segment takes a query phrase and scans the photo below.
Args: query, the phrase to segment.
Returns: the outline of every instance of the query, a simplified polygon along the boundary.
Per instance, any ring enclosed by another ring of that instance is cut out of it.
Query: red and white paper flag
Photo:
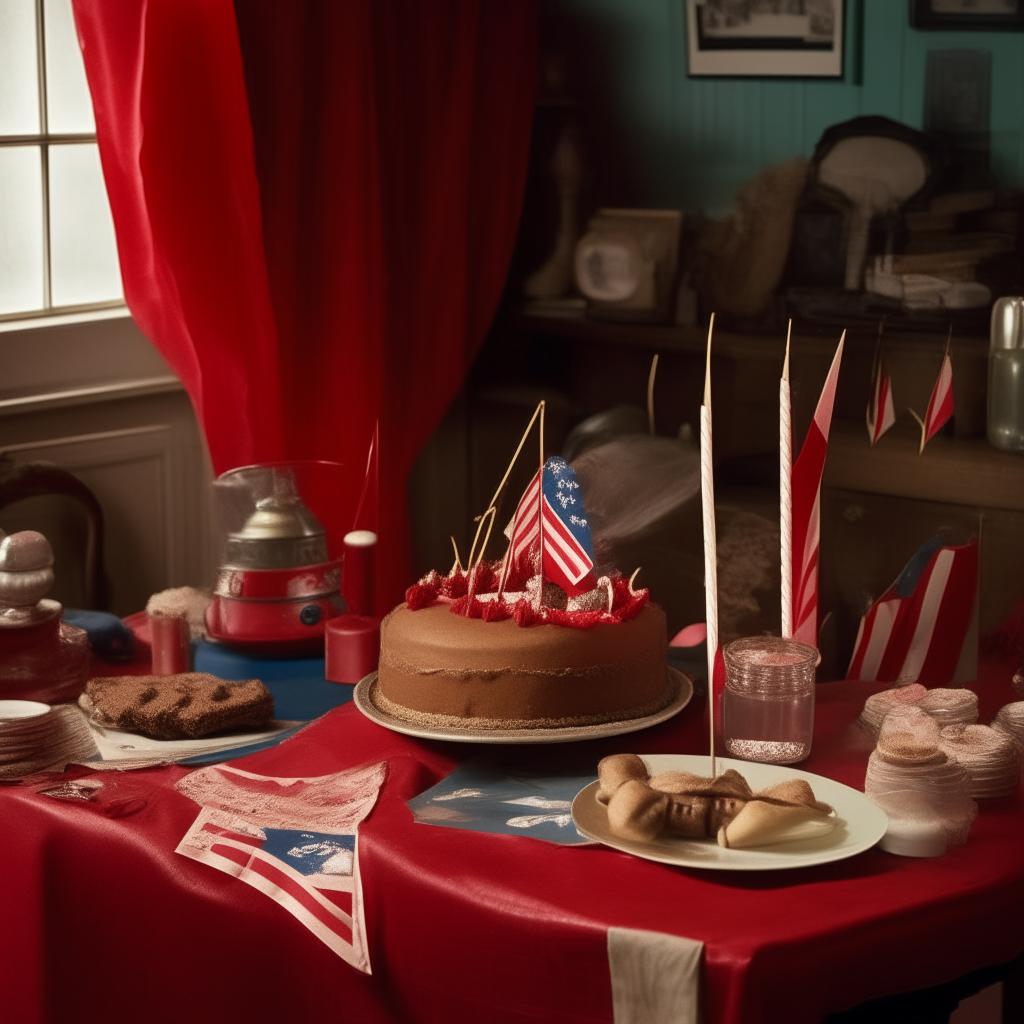
[[[873,368],[871,393],[866,416],[866,421],[870,442],[873,446],[880,438],[895,422],[895,414],[891,380],[881,347],[881,329],[880,327]]]
[[[977,589],[978,569],[978,541],[957,547],[943,546],[933,539],[918,550],[897,579],[873,605],[861,621],[847,676],[850,680],[918,682],[928,686],[946,686],[952,681],[971,622]]]
[[[950,340],[948,339],[939,373],[933,388],[925,417],[921,424],[922,435],[919,452],[922,453],[927,442],[950,420],[954,413],[954,405],[952,379],[952,367],[950,353]]]
[[[179,781],[176,789],[202,805],[199,814],[175,851],[243,881],[277,902],[337,955],[361,972],[371,974],[363,911],[358,856],[358,825],[372,809],[386,774],[386,764],[378,763],[314,778],[280,778],[261,776],[225,764],[197,771]]]
[[[818,568],[820,533],[820,487],[827,454],[829,433],[845,336],[844,330],[838,346],[807,435],[791,474],[792,491],[793,639],[812,646],[817,646],[818,612]]]

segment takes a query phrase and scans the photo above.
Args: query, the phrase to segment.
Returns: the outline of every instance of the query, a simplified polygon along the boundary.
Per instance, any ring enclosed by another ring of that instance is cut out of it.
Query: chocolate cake
[[[166,676],[128,676],[92,679],[87,684],[85,693],[92,716],[100,724],[161,739],[195,738],[232,728],[259,728],[268,724],[274,716],[273,696],[260,680],[226,681],[206,673],[193,672]]]
[[[454,613],[450,603],[438,603],[412,611],[405,603],[390,613],[382,623],[380,665],[373,700],[382,711],[417,724],[497,729],[568,727],[642,717],[657,712],[669,702],[665,613],[656,605],[645,603],[633,617],[620,621],[596,621],[584,628],[548,622],[523,626],[512,616],[494,622]]]

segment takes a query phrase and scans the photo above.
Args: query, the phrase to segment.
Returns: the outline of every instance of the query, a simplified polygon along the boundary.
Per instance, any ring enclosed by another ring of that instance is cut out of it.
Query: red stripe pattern
[[[950,420],[954,413],[951,358],[947,347],[941,367],[932,392],[924,421],[922,448]]]
[[[818,570],[820,535],[820,487],[828,449],[828,438],[843,347],[840,341],[804,443],[791,471],[792,495],[793,639],[817,647],[818,613]]]
[[[892,586],[876,601],[861,621],[847,676],[851,680],[919,682],[927,686],[945,686],[952,680],[970,626],[976,598],[978,571],[978,546],[976,541],[960,547],[940,547],[933,553],[909,597],[901,597]]]

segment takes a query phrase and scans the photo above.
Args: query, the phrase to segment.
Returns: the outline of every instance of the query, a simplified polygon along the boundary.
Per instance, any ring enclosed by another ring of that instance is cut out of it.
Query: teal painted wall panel
[[[622,158],[629,171],[601,201],[626,205],[665,206],[720,215],[730,207],[738,187],[767,165],[797,156],[810,156],[823,130],[831,125],[862,114],[881,114],[920,129],[922,125],[927,54],[930,49],[986,49],[992,51],[992,168],[1005,186],[1024,188],[1024,32],[921,32],[910,28],[905,0],[847,0],[846,76],[842,81],[689,78],[686,72],[686,48],[683,0],[549,0],[546,11],[577,25],[594,50],[589,58],[606,78],[601,87],[611,101],[606,116],[616,121],[616,144],[629,151]],[[859,32],[862,43],[862,66],[854,67]],[[585,107],[588,100],[585,90],[580,98]]]

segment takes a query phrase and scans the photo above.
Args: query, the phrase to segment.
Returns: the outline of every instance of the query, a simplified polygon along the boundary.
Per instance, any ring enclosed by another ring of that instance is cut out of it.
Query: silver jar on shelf
[[[1003,450],[1024,452],[1024,296],[999,297],[992,309],[988,373],[987,436],[992,445]]]

